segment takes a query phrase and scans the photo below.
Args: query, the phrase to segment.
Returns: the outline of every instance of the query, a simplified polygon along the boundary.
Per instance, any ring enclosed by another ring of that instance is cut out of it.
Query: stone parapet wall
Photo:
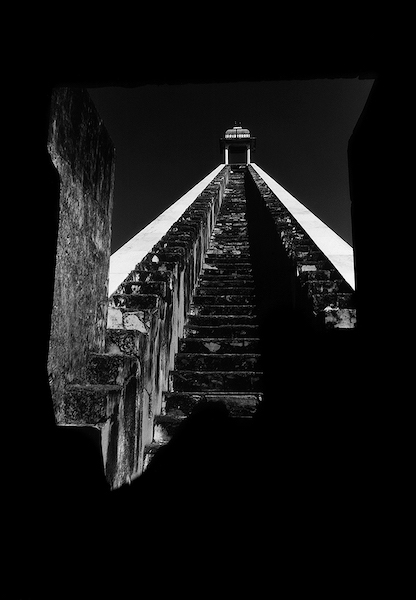
[[[266,210],[274,225],[273,234],[279,242],[289,262],[288,267],[292,274],[290,287],[292,295],[292,301],[294,308],[305,315],[314,315],[313,323],[314,327],[330,329],[335,328],[347,329],[354,328],[356,324],[355,292],[350,284],[334,265],[330,256],[327,256],[276,195],[252,166],[248,165],[247,169],[246,184],[252,191],[251,197],[260,199],[265,204],[259,204],[257,199],[258,220],[260,223],[262,211]],[[322,222],[322,228],[325,234],[325,226]]]
[[[143,465],[143,449],[152,440],[154,417],[161,413],[162,395],[168,388],[169,374],[173,367],[179,339],[183,333],[186,315],[189,309],[194,289],[201,271],[229,175],[229,168],[225,167],[219,173],[122,283],[110,298],[108,311],[107,352],[113,355],[122,354],[135,355],[139,362],[136,430],[134,436],[138,445],[134,463],[131,467],[131,476],[140,475]]]

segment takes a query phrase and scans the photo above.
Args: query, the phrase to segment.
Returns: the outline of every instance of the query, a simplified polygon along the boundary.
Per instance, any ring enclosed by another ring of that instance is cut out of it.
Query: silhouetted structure
[[[250,562],[250,571],[241,583],[260,595],[257,586],[267,570],[276,584],[276,557],[297,582],[300,569],[309,584],[318,571],[325,582],[329,571],[338,583],[357,570],[357,554],[368,569],[368,538],[378,541],[380,495],[371,490],[380,491],[382,441],[374,438],[374,415],[379,415],[382,386],[386,390],[386,380],[368,377],[369,360],[386,367],[384,332],[377,327],[384,305],[374,304],[372,295],[361,295],[359,281],[369,291],[370,281],[379,283],[381,265],[374,267],[368,239],[377,234],[367,227],[374,209],[368,191],[374,192],[379,206],[385,179],[374,177],[379,159],[387,160],[380,138],[386,115],[382,81],[373,89],[368,108],[350,143],[354,239],[360,240],[355,253],[357,288],[357,324],[356,328],[325,328],[325,319],[332,312],[313,313],[313,276],[297,274],[273,215],[264,201],[261,178],[251,165],[235,171],[235,178],[244,173],[247,227],[262,359],[263,397],[255,416],[238,423],[220,403],[200,403],[140,478],[110,493],[104,474],[101,450],[101,427],[56,427],[48,402],[33,404],[29,414],[36,415],[30,438],[32,468],[22,476],[22,501],[18,506],[18,558],[24,562],[25,582],[16,580],[16,587],[33,591],[53,587],[56,597],[64,597],[66,589],[90,581],[90,598],[100,590],[120,592],[120,573],[133,584],[124,586],[143,589],[142,576],[154,585],[162,579],[170,590],[186,586],[190,572],[200,580],[230,578],[230,562],[234,568],[231,579],[235,585]],[[155,273],[169,290],[168,267],[173,266],[180,280],[189,242],[200,235],[199,224],[211,222],[212,208],[226,189],[221,178],[212,185],[215,193],[202,195],[187,233],[175,247],[163,241],[147,262],[139,278]],[[155,286],[150,294],[141,294],[137,310],[128,310],[133,294],[123,293],[125,306],[109,303],[128,322],[134,312],[149,316],[156,306],[165,306]],[[60,185],[48,156],[44,155],[45,195],[57,203]],[[130,377],[138,381],[134,358],[118,359],[118,374],[132,365]],[[125,327],[123,351],[134,348],[138,334]],[[107,330],[106,354],[117,354],[111,335],[120,341],[123,335]],[[58,211],[47,210],[47,222],[58,229]],[[53,257],[42,263],[52,279]],[[91,372],[99,374],[99,363],[111,360],[97,357]],[[353,324],[353,305],[348,301],[346,308]],[[118,450],[113,442],[108,455],[118,456]],[[383,461],[383,479],[385,487],[387,463]],[[43,395],[49,401],[47,385],[42,385]],[[378,212],[380,225],[388,213]],[[270,540],[275,541],[276,553],[270,550]],[[294,257],[299,247],[293,242]],[[117,422],[114,416],[108,430]]]
[[[87,225],[79,216],[90,197],[71,174],[69,189],[77,200],[66,202],[68,193],[63,185],[49,367],[58,424],[94,428],[100,432],[105,473],[111,489],[118,488],[139,476],[162,446],[164,451],[183,429],[187,419],[199,405],[223,404],[235,427],[244,428],[250,438],[250,424],[257,413],[275,409],[276,380],[274,368],[287,362],[287,347],[296,354],[299,347],[311,346],[311,352],[319,353],[320,338],[342,339],[356,326],[353,249],[254,163],[249,161],[255,138],[238,124],[223,137],[226,164],[222,164],[109,258],[108,220],[111,216],[112,168],[108,139],[93,156],[105,156],[92,165],[105,179],[80,177],[78,181],[94,180],[101,195],[93,191]],[[64,174],[69,155],[73,164],[90,165],[65,149],[62,124],[86,112],[85,122],[92,128],[91,107],[83,96],[81,109],[75,113],[77,94],[70,102],[58,101],[52,119],[50,146],[54,160]],[[101,261],[97,272],[103,272],[102,259],[89,240],[104,247],[99,235],[105,230],[110,285],[108,306],[102,297],[103,277],[97,280],[90,254]],[[228,165],[228,147],[245,151],[242,163]],[[84,323],[83,312],[92,320],[92,332]],[[97,199],[105,198],[105,217]],[[65,98],[72,94],[68,90],[57,95]],[[285,351],[281,357],[279,344],[284,343]],[[348,378],[343,357],[343,378]],[[94,317],[99,335],[94,337]],[[88,242],[80,243],[80,231]],[[294,369],[286,364],[286,375]],[[96,117],[98,132],[103,126]]]

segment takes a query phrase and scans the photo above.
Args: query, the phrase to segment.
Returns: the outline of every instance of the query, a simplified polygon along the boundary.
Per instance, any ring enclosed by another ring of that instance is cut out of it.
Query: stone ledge
[[[63,402],[62,411],[57,420],[60,425],[84,425],[103,426],[111,416],[116,405],[120,402],[122,395],[123,387],[119,385],[100,385],[75,384],[66,386],[63,397]]]
[[[137,357],[111,354],[90,354],[87,369],[87,379],[90,384],[95,385],[118,385],[123,386],[132,377],[137,377],[140,373],[140,363]]]

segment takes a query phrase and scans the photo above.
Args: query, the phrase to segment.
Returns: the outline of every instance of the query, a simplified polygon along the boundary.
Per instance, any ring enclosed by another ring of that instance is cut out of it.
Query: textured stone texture
[[[155,431],[158,438],[165,439],[165,427],[154,428],[155,416],[161,414],[163,393],[168,390],[170,372],[173,368],[179,340],[183,335],[186,317],[190,307],[195,287],[201,272],[230,172],[225,167],[212,181],[144,258],[119,286],[109,300],[107,329],[107,352],[114,356],[126,349],[139,358],[140,370],[137,380],[137,417],[131,443],[136,447],[134,463],[130,472],[130,478],[142,473],[144,448],[151,443]]]
[[[82,89],[58,88],[52,96],[48,149],[60,178],[59,226],[57,244],[54,292],[48,364],[49,379],[52,391],[57,422],[63,422],[62,401],[65,384],[84,382],[88,353],[104,351],[107,314],[107,285],[110,251],[114,174],[114,149],[110,138],[87,92]]]

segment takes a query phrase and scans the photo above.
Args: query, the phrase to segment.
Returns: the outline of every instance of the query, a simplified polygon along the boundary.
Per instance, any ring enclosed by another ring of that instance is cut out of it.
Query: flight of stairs
[[[155,418],[153,442],[145,448],[144,469],[148,466],[155,453],[169,442],[177,429],[199,404],[207,402],[222,402],[233,419],[246,420],[254,415],[262,398],[262,371],[259,334],[256,312],[253,281],[246,218],[246,205],[243,169],[234,168],[231,173],[209,247],[188,315],[183,338],[179,340],[178,352],[175,358],[175,368],[170,374],[169,391],[164,394],[161,414]]]

